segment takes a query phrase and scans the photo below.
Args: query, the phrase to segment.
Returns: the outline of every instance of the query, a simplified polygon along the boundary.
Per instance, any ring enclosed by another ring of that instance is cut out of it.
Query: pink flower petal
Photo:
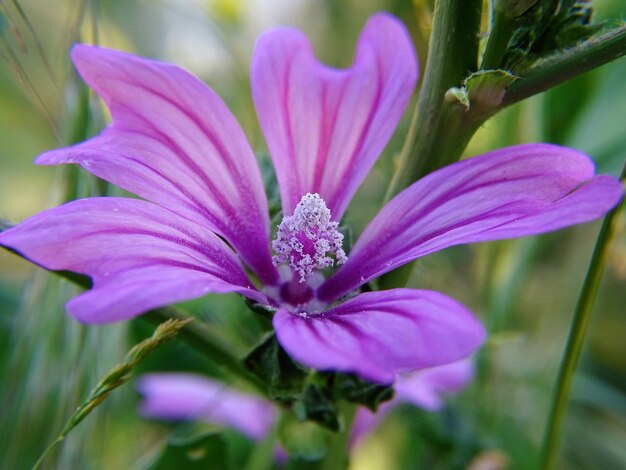
[[[296,315],[282,309],[275,314],[273,322],[278,341],[293,358],[305,365],[319,370],[336,370],[356,373],[369,380],[381,383],[391,383],[398,373],[421,369],[458,360],[470,354],[482,344],[485,336],[484,329],[468,309],[459,303],[439,293],[432,291],[404,289],[395,289],[386,291],[363,293],[323,313],[306,317]]]
[[[254,155],[240,127],[222,100],[196,77],[173,65],[145,59],[121,52],[78,44],[72,51],[72,58],[83,79],[102,97],[112,114],[112,125],[97,137],[75,146],[45,153],[37,159],[37,163],[51,165],[66,163],[76,163],[97,176],[199,223],[224,237],[263,281],[269,283],[277,279],[269,250],[269,228],[267,201]]]
[[[139,411],[147,417],[169,420],[200,420],[233,428],[254,440],[262,440],[272,428],[276,418],[276,410],[272,404],[258,397],[242,393],[200,375],[185,373],[158,373],[143,375],[139,380],[137,387],[143,398]]]
[[[319,193],[331,210],[334,220],[339,220],[347,207],[351,198],[390,138],[409,100],[417,78],[417,62],[410,38],[403,25],[396,19],[386,14],[375,14],[367,23],[359,39],[354,64],[348,69],[334,69],[318,62],[306,37],[300,31],[283,28],[272,30],[259,37],[252,61],[252,92],[259,119],[275,166],[282,199],[283,211],[286,215],[292,214],[297,204],[306,193]]]
[[[467,358],[459,361],[415,372],[400,375],[394,385],[396,393],[394,400],[410,403],[429,411],[436,411],[442,408],[444,404],[443,400],[447,394],[459,392],[465,388],[474,378],[474,365],[472,359]]]
[[[108,197],[78,200],[43,212],[0,234],[0,244],[18,251],[33,262],[50,270],[67,270],[91,276],[94,288],[69,301],[67,306],[69,313],[81,321],[91,323],[104,323],[130,318],[157,307],[202,296],[209,292],[238,292],[259,302],[266,303],[265,299],[248,279],[239,261],[230,248],[218,237],[204,227],[152,203],[133,199]]]
[[[367,408],[362,406],[358,406],[350,432],[349,441],[349,446],[351,450],[357,447],[379,426],[398,403],[394,400],[382,403],[378,408],[376,412],[373,412]]]
[[[545,144],[530,144],[506,148],[450,165],[427,176],[406,189],[386,205],[364,231],[349,254],[347,263],[320,287],[317,295],[324,301],[333,301],[368,281],[413,260],[444,248],[460,244],[534,235],[593,220],[600,217],[617,204],[623,194],[621,184],[611,176],[594,176],[594,165],[586,155],[572,149]]]

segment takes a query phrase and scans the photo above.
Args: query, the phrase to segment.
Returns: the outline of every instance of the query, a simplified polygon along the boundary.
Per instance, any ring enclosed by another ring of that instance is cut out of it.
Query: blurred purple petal
[[[375,413],[364,407],[359,407],[350,433],[350,446],[354,447],[378,427],[392,409],[400,403],[410,403],[428,411],[437,411],[442,408],[444,398],[448,395],[462,391],[472,380],[474,376],[474,367],[472,359],[467,358],[456,362],[414,372],[400,375],[394,384],[395,396],[391,401],[383,403]]]
[[[340,219],[354,193],[371,168],[391,136],[409,100],[417,78],[417,63],[411,40],[403,25],[396,19],[386,14],[375,14],[366,24],[359,39],[354,63],[347,69],[334,69],[318,62],[307,38],[298,30],[282,28],[269,31],[260,37],[253,56],[251,78],[253,97],[261,125],[275,166],[281,193],[283,213],[292,214],[301,197],[308,193],[318,193],[325,201],[336,221]]]
[[[350,433],[349,440],[349,445],[350,449],[354,449],[382,423],[387,416],[397,404],[395,400],[383,403],[379,406],[376,412],[373,412],[368,408],[360,406],[357,409]]]
[[[414,372],[400,375],[394,385],[396,401],[410,403],[429,411],[437,411],[443,407],[443,398],[449,394],[459,392],[465,388],[474,378],[474,367],[473,360],[468,358],[456,362]]]
[[[153,308],[201,296],[211,292],[238,292],[260,302],[265,302],[264,296],[257,291],[246,275],[239,261],[230,248],[218,237],[200,225],[149,202],[125,198],[106,197],[78,200],[43,212],[0,234],[0,243],[21,253],[33,262],[50,270],[66,270],[89,275],[93,281],[93,288],[70,301],[67,306],[70,314],[83,322],[102,323],[130,318]]]
[[[482,343],[485,337],[484,329],[472,313],[459,303],[439,293],[432,291],[405,289],[395,289],[386,291],[363,293],[321,314],[311,314],[306,317],[294,314],[282,309],[275,314],[273,322],[279,342],[293,358],[307,366],[323,370],[337,370],[356,373],[369,380],[381,383],[392,383],[398,373],[431,367],[458,360],[474,352]]]
[[[146,417],[168,420],[199,420],[233,428],[256,441],[264,439],[276,421],[276,409],[271,403],[255,396],[241,393],[222,384],[199,375],[183,373],[158,373],[141,376],[136,389],[144,396],[139,411]]]
[[[112,125],[97,137],[75,146],[45,153],[37,159],[37,163],[49,165],[65,163],[77,163],[95,175],[190,219],[223,236],[264,282],[273,282],[276,276],[269,250],[269,226],[267,201],[254,155],[241,128],[224,103],[214,92],[194,76],[177,66],[145,59],[121,52],[92,46],[76,45],[72,51],[72,58],[83,79],[102,97],[112,113]]]
[[[323,301],[333,301],[368,281],[415,259],[453,245],[517,237],[542,233],[593,220],[602,216],[619,201],[623,194],[621,184],[609,175],[594,176],[594,166],[589,157],[575,150],[546,144],[531,144],[506,148],[450,165],[423,178],[401,193],[385,206],[364,231],[349,254],[348,262],[319,289],[318,294]]]

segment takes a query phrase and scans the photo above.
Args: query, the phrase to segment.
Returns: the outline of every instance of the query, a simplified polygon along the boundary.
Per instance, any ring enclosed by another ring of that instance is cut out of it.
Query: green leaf
[[[232,464],[229,458],[227,446],[225,441],[219,433],[209,432],[189,438],[171,438],[164,450],[147,468],[147,470],[205,470],[211,468],[228,469],[232,468]]]

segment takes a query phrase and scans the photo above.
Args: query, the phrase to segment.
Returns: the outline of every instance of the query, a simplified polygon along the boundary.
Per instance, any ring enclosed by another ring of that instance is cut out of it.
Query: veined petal
[[[98,136],[78,145],[45,153],[37,159],[37,163],[51,165],[66,163],[76,163],[95,175],[196,222],[224,237],[264,282],[271,283],[277,278],[269,250],[269,226],[267,202],[255,157],[242,130],[222,100],[209,88],[194,76],[177,66],[145,59],[121,52],[92,46],[78,45],[72,49],[72,58],[83,79],[102,97],[112,114],[112,125]]]
[[[528,144],[501,149],[442,168],[415,183],[397,196],[385,206],[364,231],[349,254],[349,260],[318,290],[318,297],[328,302],[338,298],[371,279],[427,254],[455,245],[539,234],[599,218],[619,202],[623,194],[622,186],[615,178],[606,175],[594,176],[594,166],[589,157],[573,149],[546,144]]]
[[[242,393],[200,375],[187,373],[157,373],[141,376],[136,389],[144,396],[139,411],[146,417],[169,420],[200,420],[233,428],[254,440],[262,440],[272,428],[276,418],[276,409],[268,402],[255,396]]]
[[[353,65],[348,69],[335,69],[319,63],[315,57],[308,39],[299,31],[285,28],[271,30],[259,38],[252,60],[252,93],[262,129],[275,166],[282,199],[283,212],[288,215],[292,214],[297,204],[306,193],[319,193],[331,210],[334,220],[340,220],[354,193],[373,165],[391,136],[409,100],[417,78],[418,67],[411,41],[403,25],[396,19],[386,14],[377,14],[370,18],[360,36]]]
[[[264,296],[257,291],[246,275],[239,261],[230,248],[217,236],[203,227],[150,202],[125,198],[105,197],[78,200],[43,212],[0,234],[0,244],[17,251],[33,262],[49,270],[66,270],[91,276],[93,283],[92,289],[70,300],[67,306],[69,313],[81,321],[89,323],[104,323],[130,318],[157,307],[202,296],[210,292],[238,292],[258,302],[266,303]]]
[[[282,309],[275,314],[273,321],[278,341],[293,358],[305,365],[319,370],[336,370],[356,373],[369,380],[381,383],[391,383],[399,373],[436,366],[458,360],[469,355],[481,345],[486,336],[483,327],[467,308],[452,299],[434,291],[403,289],[363,293],[323,313],[305,317],[294,314]]]

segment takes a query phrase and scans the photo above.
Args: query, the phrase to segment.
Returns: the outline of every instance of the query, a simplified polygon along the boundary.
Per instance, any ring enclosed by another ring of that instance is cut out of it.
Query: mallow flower
[[[359,288],[376,277],[423,256],[454,245],[537,234],[596,219],[613,207],[623,195],[619,182],[610,176],[594,176],[594,165],[586,155],[572,149],[542,144],[521,145],[495,151],[445,167],[414,183],[385,205],[346,254],[338,226],[355,192],[389,140],[408,103],[418,76],[417,59],[404,25],[386,13],[371,16],[360,36],[352,66],[340,70],[318,63],[305,36],[295,29],[277,28],[264,33],[256,44],[251,67],[252,97],[276,172],[284,217],[273,241],[260,170],[244,133],[222,100],[196,77],[176,66],[99,47],[76,45],[71,58],[85,82],[100,95],[110,110],[113,122],[99,135],[79,145],[43,153],[35,162],[44,165],[73,163],[143,199],[109,197],[80,199],[43,212],[0,234],[0,243],[48,270],[67,270],[91,276],[93,287],[67,302],[68,314],[85,323],[106,323],[131,318],[153,308],[214,293],[236,292],[274,310],[273,323],[278,341],[293,358],[311,368],[351,372],[378,383],[391,383],[397,374],[456,361],[471,354],[485,339],[484,328],[466,307],[439,292],[403,288],[359,293]]]

